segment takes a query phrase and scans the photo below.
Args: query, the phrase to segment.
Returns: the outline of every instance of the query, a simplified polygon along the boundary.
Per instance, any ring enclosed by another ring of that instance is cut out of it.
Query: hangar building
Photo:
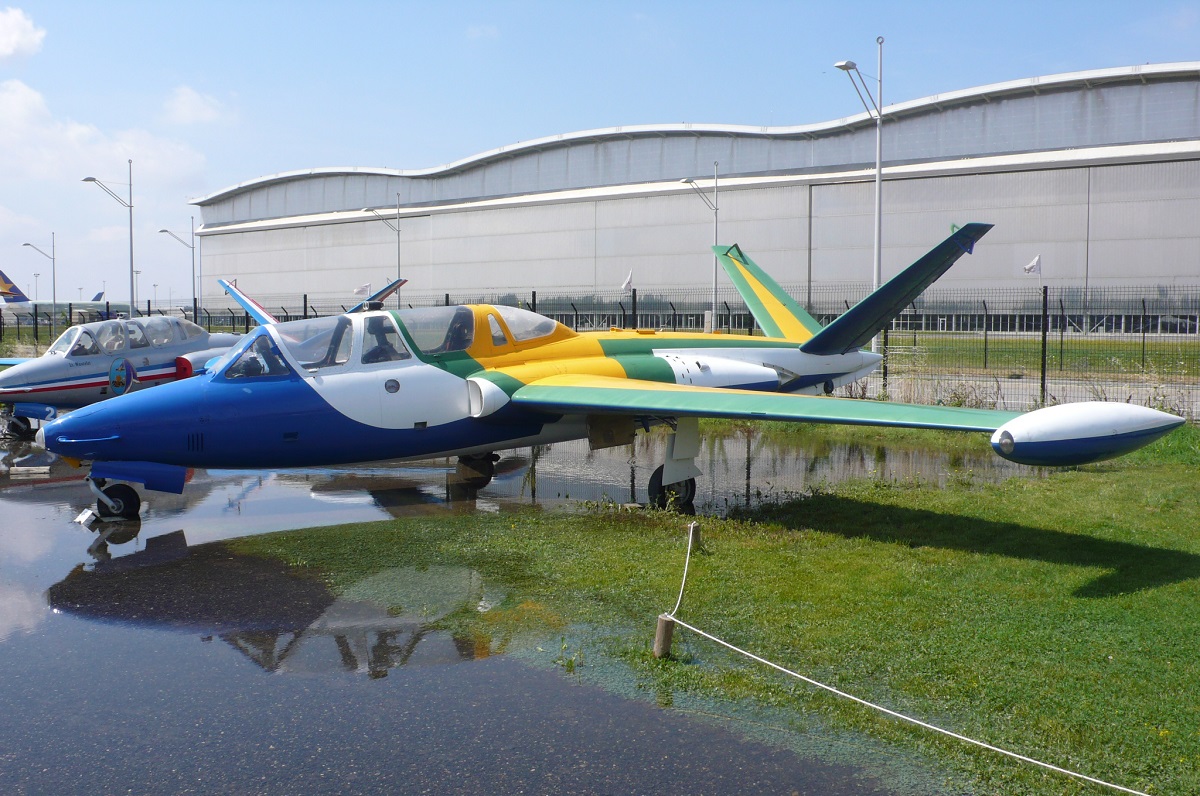
[[[639,290],[711,289],[714,231],[722,244],[737,243],[799,298],[816,285],[870,284],[872,276],[875,120],[865,113],[833,121],[786,127],[685,124],[625,126],[563,134],[510,145],[429,169],[313,168],[250,180],[192,201],[201,208],[202,267],[206,282],[233,277],[251,294],[274,295],[284,283],[295,293],[345,296],[350,287],[369,282],[378,287],[397,273],[409,279],[406,296],[537,290],[587,293],[617,290],[630,272]],[[990,222],[997,227],[939,283],[970,290],[1030,283],[1022,268],[1039,254],[1046,285],[1091,288],[1138,286],[1165,294],[1200,281],[1200,61],[1094,70],[1011,81],[890,105],[883,108],[883,278],[890,277],[948,234],[955,223]],[[717,214],[683,178],[712,198],[716,173]]]

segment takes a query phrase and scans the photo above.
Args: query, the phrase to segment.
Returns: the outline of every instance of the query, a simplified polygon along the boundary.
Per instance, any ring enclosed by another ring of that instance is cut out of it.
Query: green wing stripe
[[[852,399],[702,388],[599,377],[554,376],[520,387],[511,397],[514,404],[543,411],[567,414],[595,413],[604,414],[717,417],[744,419],[768,419],[801,422],[831,423],[992,432],[1021,413],[952,407],[915,405]]]

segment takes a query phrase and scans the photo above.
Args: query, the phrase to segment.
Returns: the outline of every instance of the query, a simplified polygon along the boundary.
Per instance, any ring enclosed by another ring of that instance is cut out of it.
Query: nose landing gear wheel
[[[657,508],[667,508],[671,506],[678,508],[692,505],[696,494],[696,482],[693,477],[680,482],[664,485],[662,481],[664,466],[659,466],[653,473],[650,479],[648,489],[650,503]]]
[[[20,440],[26,441],[33,440],[35,436],[31,421],[25,417],[12,417],[8,420],[7,427],[8,433]]]
[[[133,519],[138,517],[141,500],[136,490],[126,484],[113,484],[103,489],[103,493],[115,504],[115,508],[111,508],[102,500],[97,500],[97,515],[102,518],[114,518]]]

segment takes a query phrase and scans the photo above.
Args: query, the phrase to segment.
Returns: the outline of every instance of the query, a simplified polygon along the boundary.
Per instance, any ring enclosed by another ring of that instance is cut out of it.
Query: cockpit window
[[[505,306],[496,306],[495,308],[504,321],[516,342],[521,342],[536,339],[550,335],[556,330],[557,324],[554,320],[527,310]]]
[[[489,313],[487,317],[493,345],[497,347],[503,346],[507,344],[507,339],[500,325],[495,316]]]
[[[269,335],[262,333],[257,336],[242,351],[224,372],[224,377],[230,379],[289,375],[291,371],[275,347]]]
[[[466,350],[472,343],[475,331],[474,315],[469,307],[438,307],[400,310],[401,320],[411,336],[415,345],[425,354],[435,354]]]
[[[175,334],[175,328],[174,319],[163,316],[156,316],[145,321],[144,326],[147,337],[154,346],[161,346],[173,342]]]
[[[176,318],[174,321],[180,332],[180,339],[185,340],[198,338],[206,333],[204,329],[195,323],[186,319]]]
[[[309,371],[344,365],[350,358],[353,340],[351,319],[341,315],[279,323],[275,327],[288,354]]]
[[[407,359],[411,357],[390,317],[385,314],[366,318],[361,360],[362,364],[397,361]]]
[[[62,355],[66,355],[70,350],[71,344],[76,334],[80,331],[79,327],[70,327],[64,331],[47,351],[47,354],[54,353]]]
[[[73,357],[90,356],[99,355],[101,351],[90,331],[81,328],[79,336],[70,350],[69,356]]]
[[[102,323],[96,330],[97,341],[103,352],[108,353],[119,351],[125,347],[125,327],[121,321],[113,320]]]
[[[130,321],[126,323],[128,334],[128,342],[130,348],[140,348],[149,347],[150,343],[141,325],[136,322]]]

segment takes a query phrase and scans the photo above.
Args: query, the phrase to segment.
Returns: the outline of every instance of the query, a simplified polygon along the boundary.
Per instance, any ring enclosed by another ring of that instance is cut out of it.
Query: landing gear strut
[[[691,510],[697,491],[695,477],[701,473],[695,465],[695,459],[699,451],[698,419],[691,417],[682,417],[672,421],[668,420],[675,430],[668,439],[664,464],[656,469],[650,478],[648,492],[650,504],[658,508],[675,508],[686,512]]]

